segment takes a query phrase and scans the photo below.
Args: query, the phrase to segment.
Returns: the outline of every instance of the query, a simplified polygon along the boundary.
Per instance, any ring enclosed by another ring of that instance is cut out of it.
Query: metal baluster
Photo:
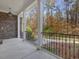
[[[59,44],[58,49],[58,54],[60,57],[60,35],[58,33],[58,46]]]
[[[75,36],[74,34],[73,46],[73,54],[74,54],[73,58],[75,59]]]
[[[48,51],[49,47],[48,49],[49,44],[48,41],[47,39],[47,49]],[[49,33],[47,33],[47,38],[48,39],[49,39]]]
[[[53,41],[52,37],[53,35],[51,32],[51,44],[50,42],[51,49],[51,53],[52,51],[52,46],[53,48],[52,43],[52,39]]]
[[[48,49],[48,41],[47,43],[46,39],[48,39],[47,33],[44,33],[46,37],[45,41],[46,41],[45,44],[46,49]]]
[[[51,42],[51,33],[49,33],[49,49],[51,52],[51,44],[50,46]]]
[[[71,36],[70,34],[69,39],[69,59],[71,59],[71,42],[70,44],[71,39],[70,41]]]
[[[56,56],[57,54],[57,48],[58,50],[57,45],[58,45],[57,38],[57,32],[55,35],[56,43],[55,41],[56,45],[56,50],[55,48],[56,52]]]
[[[47,39],[47,51],[49,48],[49,41]],[[48,38],[49,40],[49,33],[47,33]]]
[[[55,39],[56,41],[55,33],[54,36],[54,46],[53,50],[55,54],[56,54],[56,50],[55,52],[54,49],[56,49],[56,44]]]
[[[61,33],[62,37],[62,44],[61,42],[62,46],[62,58],[63,56],[63,38],[64,38],[62,34]]]
[[[52,33],[50,33],[50,50],[52,53],[52,40],[51,42],[52,38]]]
[[[54,49],[56,49],[56,44],[55,39],[56,41],[55,37],[55,33],[54,35],[54,43],[53,41],[54,47],[53,48],[54,54],[56,54],[56,50],[55,52]]]
[[[67,59],[67,56],[66,52],[67,48],[66,43],[67,43],[67,39],[65,37],[65,43],[64,41],[65,47],[65,59]],[[67,36],[68,35],[64,36],[67,37]]]

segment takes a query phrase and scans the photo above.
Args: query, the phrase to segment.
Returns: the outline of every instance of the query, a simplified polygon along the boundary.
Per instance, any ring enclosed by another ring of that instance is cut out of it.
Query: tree
[[[78,24],[78,20],[79,8],[79,0],[75,0],[77,1],[72,5],[72,7],[70,11],[71,19],[73,19],[72,23],[76,25]]]
[[[62,13],[59,11],[57,11],[55,15],[55,16],[58,20],[62,20]]]
[[[30,26],[32,30],[32,35],[34,38],[37,32],[37,24],[38,26],[37,21],[37,14],[35,14],[31,17]]]
[[[49,28],[50,31],[48,32],[52,32],[57,33],[61,32],[62,28],[62,21],[58,20],[53,16],[49,15],[46,20],[46,24],[45,27],[48,31]]]
[[[73,26],[76,27],[78,20],[79,8],[79,0],[64,0],[64,1],[66,4],[66,12],[67,18],[67,22],[69,22],[73,25],[72,28]]]

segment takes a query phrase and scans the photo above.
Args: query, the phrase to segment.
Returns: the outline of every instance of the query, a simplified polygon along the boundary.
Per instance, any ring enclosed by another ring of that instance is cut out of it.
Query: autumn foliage
[[[67,21],[65,19],[58,20],[56,17],[50,15],[48,16],[47,17],[45,21],[46,22],[44,26],[44,32],[45,30],[51,29],[51,31],[48,31],[48,32],[54,32],[54,33],[64,33],[64,34],[72,34],[73,32],[74,34],[78,34],[79,31],[79,27],[75,27],[73,28],[71,23],[67,23]],[[45,28],[48,27],[48,28]],[[74,33],[75,32],[75,33]]]

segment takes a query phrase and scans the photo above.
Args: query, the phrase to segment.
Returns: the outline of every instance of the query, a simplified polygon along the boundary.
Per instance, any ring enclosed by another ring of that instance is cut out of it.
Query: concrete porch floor
[[[0,59],[59,59],[54,56],[52,56],[47,53],[42,51],[43,50],[37,51],[35,46],[30,43],[26,41],[22,41],[22,39],[17,38],[13,39],[4,40],[2,45],[0,45]]]

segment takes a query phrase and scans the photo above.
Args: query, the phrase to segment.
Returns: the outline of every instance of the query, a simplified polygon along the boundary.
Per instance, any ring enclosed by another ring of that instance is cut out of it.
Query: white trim
[[[33,6],[36,5],[37,1],[34,1],[31,5],[27,7],[24,11],[30,11],[28,10],[32,9]]]
[[[2,10],[0,8],[0,12],[8,13],[10,11]],[[12,12],[13,15],[17,15],[17,13]]]
[[[21,12],[18,16],[18,38],[20,38],[20,29],[21,31],[20,26],[20,17],[23,17],[23,12]]]
[[[3,12],[8,13],[8,11],[2,10],[0,8],[0,12]]]

